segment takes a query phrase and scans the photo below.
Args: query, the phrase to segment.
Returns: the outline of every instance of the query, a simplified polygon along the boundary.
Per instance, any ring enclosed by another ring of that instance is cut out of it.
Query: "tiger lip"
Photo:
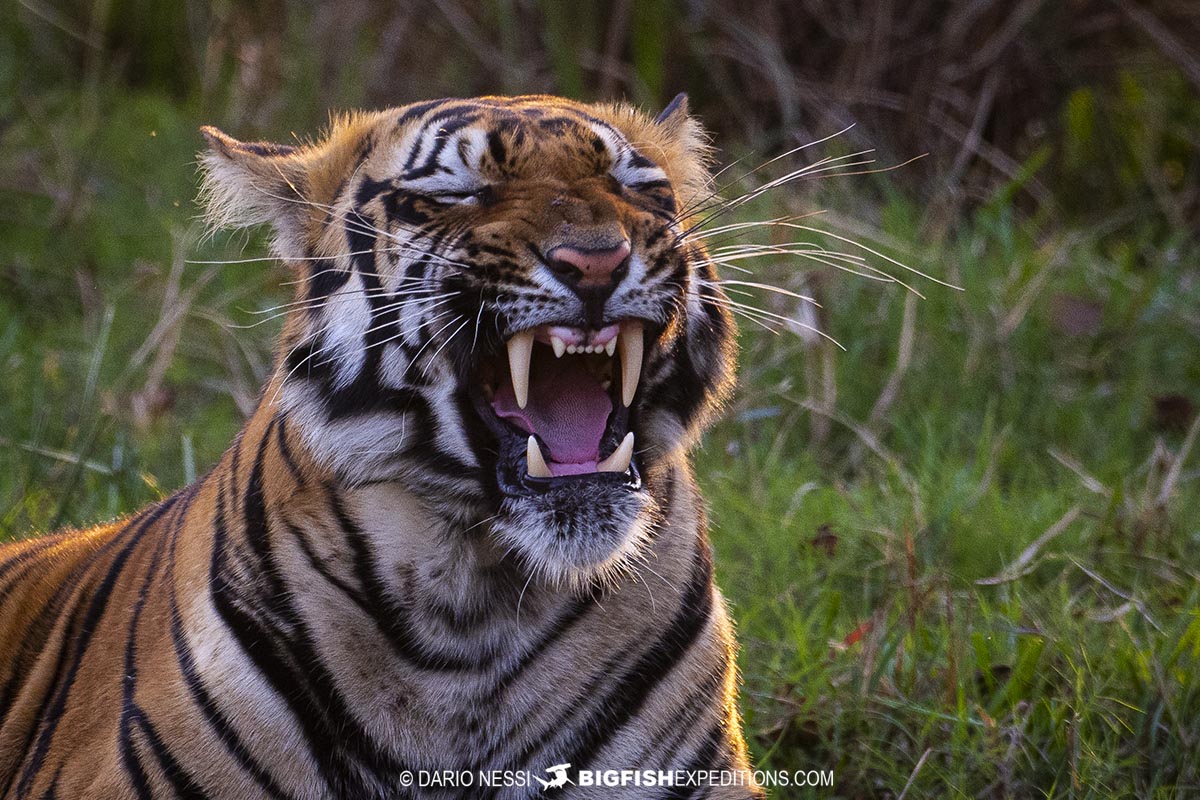
[[[621,399],[625,408],[630,408],[639,384],[644,350],[644,327],[641,321],[627,320],[595,330],[553,325],[545,325],[515,333],[507,342],[510,378],[518,407],[525,410],[529,397],[529,380],[534,341],[549,345],[559,360],[565,355],[606,354],[610,359],[619,352],[621,371]],[[610,455],[596,463],[596,473],[625,473],[630,469],[635,441],[634,433],[629,430]],[[526,448],[526,471],[531,478],[554,478],[535,435],[529,435]]]

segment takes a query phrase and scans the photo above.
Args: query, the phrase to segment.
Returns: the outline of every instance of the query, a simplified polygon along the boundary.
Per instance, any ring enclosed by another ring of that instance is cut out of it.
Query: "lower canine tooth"
[[[521,410],[526,407],[528,400],[530,364],[534,335],[533,330],[527,330],[514,335],[507,344],[511,377],[514,394],[518,406]]]
[[[629,469],[634,446],[634,434],[631,430],[626,435],[618,447],[612,454],[597,465],[597,472],[611,472],[622,473]]]
[[[639,381],[643,354],[643,326],[641,322],[629,322],[622,324],[618,339],[619,343],[622,373],[622,400],[625,407],[629,407],[633,401]]]
[[[530,435],[527,442],[527,471],[530,477],[541,478],[551,478],[552,474],[543,456],[534,436]]]

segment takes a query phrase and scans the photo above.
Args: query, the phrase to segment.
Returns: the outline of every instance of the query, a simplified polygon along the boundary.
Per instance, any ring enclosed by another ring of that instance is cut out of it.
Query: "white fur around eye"
[[[479,201],[478,192],[483,189],[476,189],[469,194],[463,195],[455,193],[433,193],[432,196],[436,199],[442,202],[458,205],[478,205]]]
[[[646,185],[667,180],[666,173],[643,156],[621,135],[606,126],[593,124],[590,129],[604,142],[612,162],[608,172],[624,186],[635,190]]]
[[[444,202],[465,205],[477,204],[478,198],[474,195],[486,188],[488,182],[478,167],[486,147],[486,135],[484,131],[476,128],[468,128],[453,135],[441,145],[436,158],[436,166],[430,174],[417,178],[401,179],[401,186],[406,190],[426,195]],[[419,162],[422,153],[431,152],[438,130],[432,129],[425,132],[424,141],[407,143],[400,148],[401,154],[415,148]],[[396,175],[401,176],[404,171],[398,158],[396,164]]]

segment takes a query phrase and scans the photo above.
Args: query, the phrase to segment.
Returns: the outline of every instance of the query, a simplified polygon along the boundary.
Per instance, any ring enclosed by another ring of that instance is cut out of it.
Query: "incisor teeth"
[[[622,473],[629,469],[634,446],[634,434],[631,430],[626,435],[619,446],[612,454],[597,465],[597,472],[613,472]]]
[[[528,401],[530,364],[534,335],[533,330],[526,330],[516,334],[508,340],[507,345],[511,377],[515,399],[519,408],[524,409]]]
[[[534,436],[530,435],[527,442],[527,472],[530,477],[541,478],[551,478],[552,474],[542,454]]]
[[[562,339],[556,336],[551,336],[550,339],[551,345],[556,358],[561,358],[566,351],[567,345]]]
[[[606,353],[609,357],[613,356],[616,350],[617,344],[617,338],[613,338],[606,344],[604,348]]]
[[[643,326],[641,322],[625,322],[622,326],[618,337],[622,371],[622,400],[625,407],[630,407],[634,398],[640,377],[643,353]]]

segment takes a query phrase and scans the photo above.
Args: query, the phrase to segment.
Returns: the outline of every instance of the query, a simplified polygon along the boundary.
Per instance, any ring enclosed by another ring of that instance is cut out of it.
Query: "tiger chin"
[[[706,137],[681,95],[655,118],[625,105],[587,105],[545,95],[438,100],[338,118],[320,139],[300,146],[248,143],[204,127],[203,196],[214,227],[270,226],[273,250],[298,285],[258,407],[217,465],[202,480],[121,521],[14,542],[0,548],[0,797],[526,798],[545,796],[761,798],[749,768],[736,702],[735,643],[713,572],[702,498],[687,456],[731,387],[736,333],[714,266],[690,228],[712,203]],[[586,778],[610,770],[724,774],[714,785],[592,787]],[[418,775],[457,772],[459,786],[422,786]]]

